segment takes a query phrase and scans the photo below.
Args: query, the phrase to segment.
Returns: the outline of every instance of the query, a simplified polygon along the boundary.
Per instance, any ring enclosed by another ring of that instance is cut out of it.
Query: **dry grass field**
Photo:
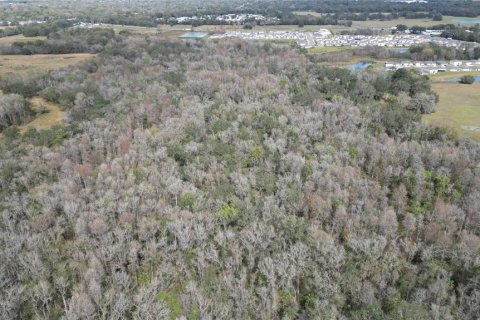
[[[121,31],[128,31],[134,34],[150,35],[154,35],[159,33],[159,28],[135,26],[123,25],[103,24],[100,26],[103,28],[109,28],[113,29],[117,33]]]
[[[93,57],[93,54],[64,54],[62,55],[0,55],[0,76],[5,75],[9,73],[26,72],[41,70],[51,70],[72,65]],[[30,101],[34,110],[37,111],[41,108],[45,108],[47,112],[39,115],[29,123],[19,128],[22,133],[32,127],[38,129],[47,129],[54,125],[61,123],[65,113],[61,110],[59,106],[55,104],[46,101],[40,97],[33,97]],[[4,94],[0,90],[0,95]]]
[[[0,45],[3,44],[11,44],[11,43],[20,41],[22,42],[29,41],[44,40],[47,38],[45,37],[40,36],[36,37],[26,37],[22,35],[13,35],[15,36],[1,37],[0,40]]]
[[[109,28],[113,29],[117,33],[123,31],[127,31],[134,35],[147,36],[154,36],[159,37],[163,39],[172,40],[177,39],[186,32],[191,30],[191,25],[179,25],[173,26],[165,25],[161,25],[157,28],[153,27],[145,27],[122,25],[102,24],[101,27],[104,28]]]
[[[39,115],[33,120],[29,123],[19,128],[22,133],[26,132],[30,128],[34,128],[38,130],[47,129],[62,122],[65,112],[61,110],[59,106],[53,103],[47,102],[41,97],[33,97],[30,101],[32,105],[32,109],[36,111],[43,107],[49,112],[47,112]]]
[[[450,16],[444,16],[442,21],[434,21],[431,19],[408,19],[402,18],[393,20],[385,21],[374,20],[362,21],[353,21],[352,27],[360,28],[364,27],[383,28],[388,28],[396,26],[399,24],[403,24],[408,26],[412,26],[416,25],[418,26],[429,27],[434,25],[443,24],[457,24],[455,20],[459,19],[464,20],[476,20],[474,19],[461,18]],[[469,24],[464,24],[465,26]]]
[[[25,71],[46,70],[51,70],[64,67],[75,64],[93,57],[93,54],[81,53],[83,54],[56,54],[48,55],[50,54],[34,55],[0,55],[0,75]]]
[[[39,115],[30,122],[18,128],[22,134],[30,128],[34,128],[38,130],[47,129],[55,125],[62,123],[65,113],[65,112],[61,110],[59,105],[49,102],[45,101],[42,97],[37,96],[30,99],[31,106],[34,111],[38,111],[42,108],[46,108],[47,112]],[[0,96],[4,94],[0,89]],[[0,139],[4,135],[0,133]]]

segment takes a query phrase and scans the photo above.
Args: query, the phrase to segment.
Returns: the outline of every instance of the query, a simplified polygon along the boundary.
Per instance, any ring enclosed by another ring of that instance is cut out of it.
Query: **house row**
[[[422,74],[435,74],[439,72],[451,72],[474,71],[480,71],[480,60],[469,60],[461,61],[457,60],[451,61],[436,61],[398,62],[385,62],[385,69],[390,70],[395,70],[403,68],[411,68],[420,70]]]
[[[233,31],[222,34],[213,35],[211,38],[218,38],[236,37],[244,39],[257,40],[293,40],[297,41],[298,45],[305,48],[322,47],[363,47],[370,46],[393,47],[408,47],[424,43],[433,42],[441,46],[459,48],[465,45],[464,42],[445,38],[419,35],[409,35],[405,34],[397,35],[378,35],[374,36],[360,35],[332,35],[330,31],[326,29],[321,29],[315,32],[293,31]]]

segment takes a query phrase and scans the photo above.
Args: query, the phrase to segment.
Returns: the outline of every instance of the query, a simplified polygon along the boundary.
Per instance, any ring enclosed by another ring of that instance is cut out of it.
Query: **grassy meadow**
[[[46,71],[64,67],[78,63],[94,56],[93,54],[46,54],[44,55],[0,55],[0,76],[7,75],[11,73],[41,71]],[[65,113],[60,108],[60,106],[46,101],[41,97],[36,96],[30,99],[33,110],[37,112],[44,108],[45,112],[39,114],[29,123],[19,128],[22,133],[28,130],[28,128],[47,129],[57,124],[61,123]],[[4,94],[0,90],[0,95]]]
[[[0,45],[6,44],[10,44],[14,42],[24,42],[29,41],[44,40],[47,38],[42,36],[34,37],[26,37],[20,34],[21,35],[15,35],[11,36],[3,37],[0,38]]]
[[[59,105],[45,101],[42,97],[34,97],[30,99],[33,111],[39,111],[42,107],[48,111],[37,116],[29,123],[19,128],[22,133],[26,132],[30,128],[34,128],[40,130],[47,129],[62,122],[65,112],[61,110]]]
[[[480,83],[476,83],[469,85],[449,81],[449,78],[456,77],[460,77],[467,73],[447,73],[438,75],[432,76],[432,88],[439,96],[439,101],[437,105],[435,113],[423,116],[423,120],[427,123],[438,126],[445,126],[453,129],[461,136],[466,136],[480,141]],[[472,75],[477,75],[478,73],[473,72]]]
[[[78,63],[94,56],[93,54],[81,53],[77,54],[50,54],[28,55],[0,55],[0,76],[8,73],[25,72],[41,70],[51,70],[64,67]]]

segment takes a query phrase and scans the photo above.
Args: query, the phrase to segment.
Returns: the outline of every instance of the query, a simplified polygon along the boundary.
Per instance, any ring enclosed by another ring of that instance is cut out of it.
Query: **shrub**
[[[234,204],[229,202],[230,203],[225,204],[218,212],[218,215],[228,220],[231,220],[238,216],[238,211],[237,207]]]
[[[460,83],[465,84],[473,84],[475,82],[475,78],[471,75],[465,75],[460,78]]]

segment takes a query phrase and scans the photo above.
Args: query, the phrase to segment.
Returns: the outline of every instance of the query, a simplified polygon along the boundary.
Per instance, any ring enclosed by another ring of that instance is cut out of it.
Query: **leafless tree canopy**
[[[480,312],[479,266],[480,234],[480,145],[475,141],[456,138],[450,131],[421,124],[419,113],[431,112],[436,102],[426,78],[405,70],[390,75],[368,71],[352,74],[345,70],[321,67],[289,47],[247,42],[161,42],[149,37],[125,37],[92,61],[49,73],[36,94],[60,104],[68,114],[64,124],[44,131],[9,132],[0,141],[0,319],[478,319]],[[0,128],[10,128],[28,115],[24,97],[8,94],[0,99]]]

